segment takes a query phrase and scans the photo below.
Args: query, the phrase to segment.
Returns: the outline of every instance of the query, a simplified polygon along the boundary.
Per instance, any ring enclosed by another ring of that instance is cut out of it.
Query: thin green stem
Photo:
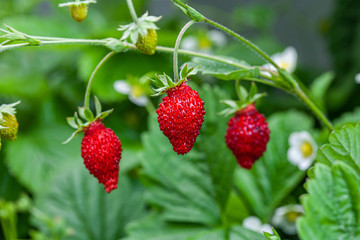
[[[132,0],[127,0],[127,4],[131,15],[133,20],[137,25],[138,23],[138,18],[133,4]]]
[[[210,19],[206,18],[204,18],[204,22],[209,24],[227,33],[236,38],[242,42],[253,50],[257,53],[261,55],[264,59],[274,66],[276,69],[280,69],[280,67],[273,61],[269,55],[262,50],[256,45],[245,38],[239,34],[228,28]]]
[[[181,40],[183,36],[187,29],[195,23],[192,19],[191,21],[184,25],[184,26],[181,30],[177,38],[174,49],[173,60],[174,81],[176,84],[179,80],[178,63],[178,53]]]
[[[187,5],[182,2],[178,0],[173,0],[173,2],[174,2],[180,6],[184,8],[187,8]]]
[[[89,108],[90,98],[91,87],[95,76],[98,71],[102,66],[109,58],[115,54],[115,52],[113,51],[111,51],[100,61],[92,73],[87,85],[84,101],[84,104],[85,108]]]
[[[297,87],[295,90],[295,94],[308,106],[319,119],[319,121],[320,119],[331,132],[332,130],[333,132],[334,128],[332,124],[327,118],[324,114],[311,100],[304,92],[300,87]]]

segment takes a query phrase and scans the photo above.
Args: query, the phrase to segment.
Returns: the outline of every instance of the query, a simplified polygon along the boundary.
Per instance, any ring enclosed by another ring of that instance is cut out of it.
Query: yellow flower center
[[[305,143],[304,141],[300,147],[302,153],[304,157],[308,157],[313,153],[313,149],[312,145],[308,142],[306,141]]]
[[[289,65],[289,63],[287,62],[282,62],[278,65],[280,65],[280,67],[286,70],[288,69]]]
[[[201,37],[199,41],[199,48],[202,49],[206,49],[210,48],[212,44],[210,40],[209,39],[205,37]]]
[[[137,85],[133,86],[132,85],[131,91],[133,96],[135,97],[139,97],[143,95],[144,95],[144,91],[141,86]]]
[[[299,212],[292,211],[287,213],[286,212],[285,216],[288,222],[293,223],[295,223],[296,219],[301,216],[303,215],[303,214]]]

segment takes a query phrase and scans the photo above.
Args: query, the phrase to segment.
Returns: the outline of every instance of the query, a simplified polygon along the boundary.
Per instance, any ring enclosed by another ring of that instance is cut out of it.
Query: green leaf
[[[142,239],[151,240],[229,240],[227,239],[236,240],[264,240],[261,234],[244,228],[238,225],[235,225],[228,228],[223,228],[209,229],[202,226],[182,223],[176,223],[166,222],[160,215],[148,215],[147,217],[139,221],[131,223],[127,229],[129,236],[122,240],[144,240]]]
[[[289,137],[291,133],[305,130],[310,132],[313,122],[311,118],[300,112],[291,111],[284,113],[278,113],[271,116],[268,120],[269,127],[271,132],[270,136],[270,140],[267,145],[267,149],[263,156],[254,164],[252,170],[247,170],[239,167],[235,172],[235,184],[240,193],[240,196],[251,211],[264,220],[268,220],[271,216],[274,210],[287,195],[290,191],[294,189],[305,176],[306,172],[299,170],[297,166],[291,164],[287,158],[287,152],[289,148]]]
[[[36,197],[35,201],[36,207],[43,213],[50,217],[64,220],[67,226],[73,233],[64,239],[75,239],[79,240],[98,239],[117,240],[125,235],[125,226],[130,222],[142,216],[143,216],[144,206],[143,188],[138,182],[130,180],[127,176],[120,175],[119,179],[118,188],[110,193],[106,193],[102,185],[98,183],[97,179],[92,176],[84,166],[79,158],[78,162],[64,167],[57,172],[57,177],[47,184],[53,186]],[[33,218],[33,222],[41,229],[47,228],[45,224]]]
[[[356,125],[346,125],[343,129],[335,131],[329,135],[329,144],[322,146],[321,151],[318,153],[317,160],[319,162],[330,166],[336,162],[340,160],[346,163],[350,166],[359,174],[360,174],[360,127],[360,122]]]
[[[334,123],[335,127],[339,128],[346,124],[352,123],[353,124],[360,122],[360,107],[358,107],[354,109],[353,112],[347,112],[342,114],[339,118],[334,120]]]
[[[203,125],[199,136],[195,145],[195,149],[205,154],[204,155],[204,161],[206,161],[208,168],[214,193],[215,193],[215,198],[221,211],[224,212],[229,195],[233,185],[233,175],[236,164],[236,161],[227,147],[223,137],[226,131],[228,118],[216,115],[223,109],[223,104],[219,101],[230,97],[222,90],[218,87],[211,88],[209,85],[204,85],[202,89],[199,90],[199,95],[205,103],[205,110],[206,112]]]
[[[315,98],[323,105],[324,105],[325,101],[325,94],[334,78],[334,73],[332,72],[326,72],[315,79],[310,87],[310,91]]]
[[[315,178],[308,181],[307,188],[309,195],[304,196],[302,200],[305,210],[305,216],[300,218],[297,223],[297,226],[300,237],[305,240],[322,239],[358,239],[360,236],[360,192],[359,185],[360,179],[358,174],[350,167],[341,161],[336,162],[330,167],[323,164],[317,164],[315,168]]]
[[[148,188],[147,201],[150,203],[163,209],[164,219],[172,221],[196,223],[200,223],[208,225],[216,225],[220,220],[220,213],[215,200],[213,191],[211,181],[206,172],[206,164],[202,161],[197,161],[192,152],[184,156],[179,156],[173,151],[168,139],[161,132],[158,125],[157,119],[151,116],[149,120],[149,132],[143,134],[142,139],[144,147],[144,158],[142,162],[143,168],[143,176],[147,182]]]
[[[356,125],[346,125],[343,129],[337,130],[330,134],[329,139],[329,143],[323,146],[318,153],[318,162],[312,171],[311,178],[306,184],[306,188],[309,194],[303,197],[302,201],[305,211],[305,216],[300,218],[297,225],[300,237],[305,240],[309,239],[359,239],[360,235],[360,190],[359,186],[360,180],[360,173],[359,169],[360,159],[360,155],[359,151],[360,147],[360,122]]]
[[[9,142],[5,150],[6,152],[6,163],[11,171],[17,178],[20,182],[32,192],[41,192],[48,184],[49,178],[53,177],[53,171],[66,162],[71,162],[75,160],[79,161],[80,151],[80,139],[76,139],[70,144],[64,145],[60,143],[71,134],[72,129],[66,126],[54,124],[53,125],[43,126],[34,129],[25,135],[20,134],[17,141],[13,142]]]

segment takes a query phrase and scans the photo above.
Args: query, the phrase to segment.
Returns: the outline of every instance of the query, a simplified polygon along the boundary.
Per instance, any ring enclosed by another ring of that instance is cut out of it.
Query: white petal
[[[270,224],[264,224],[263,226],[262,224],[261,231],[262,233],[265,232],[273,234],[272,227]]]
[[[250,216],[246,218],[243,221],[242,225],[246,228],[254,231],[259,231],[257,232],[261,231],[262,224],[259,218],[258,218],[254,216]]]
[[[290,135],[289,140],[289,144],[291,147],[295,147],[296,146],[300,148],[301,145],[305,142],[309,142],[311,145],[311,140],[313,143],[313,140],[311,136],[308,132],[304,131],[300,131],[302,132],[295,132]]]
[[[276,63],[282,67],[290,73],[291,73],[295,70],[297,62],[297,59],[298,55],[296,49],[293,47],[287,47],[283,52],[274,54],[271,58],[273,59],[275,63]]]
[[[291,73],[295,70],[297,64],[297,60],[298,56],[296,49],[293,47],[288,47],[284,50],[283,55],[284,61],[288,63],[288,66],[286,70]]]
[[[301,170],[307,170],[311,165],[314,159],[309,158],[305,158],[301,160],[298,164],[298,168]]]
[[[182,41],[181,44],[181,48],[187,50],[197,50],[198,48],[198,41],[195,37],[191,36],[187,36],[189,37],[185,37]]]
[[[303,155],[300,149],[295,147],[290,147],[287,153],[287,157],[290,163],[292,163],[294,165],[298,166],[298,164],[304,160]]]
[[[288,234],[296,234],[296,224],[292,222],[291,222],[286,218],[286,214],[290,212],[304,213],[304,211],[303,206],[302,206],[298,204],[290,204],[292,205],[287,205],[276,209],[274,215],[272,219],[272,223],[276,226],[281,228],[282,230]]]
[[[219,46],[224,46],[227,42],[227,40],[225,34],[223,32],[216,30],[212,30],[207,33],[207,36],[210,40],[212,42],[216,45]]]
[[[113,85],[114,89],[118,92],[122,94],[129,94],[131,89],[131,87],[127,82],[122,80],[117,80],[119,81],[115,81]]]
[[[271,64],[268,63],[268,64],[263,65],[262,67],[276,72],[276,68]]]
[[[148,102],[148,98],[144,95],[137,97],[136,97],[131,94],[129,94],[129,97],[130,101],[139,106],[145,106]]]
[[[359,84],[360,84],[360,73],[359,73],[355,75],[355,82]]]

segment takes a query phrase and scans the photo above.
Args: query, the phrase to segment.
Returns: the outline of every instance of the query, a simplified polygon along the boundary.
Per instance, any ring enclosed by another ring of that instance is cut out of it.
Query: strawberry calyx
[[[266,93],[258,93],[258,91],[257,87],[255,83],[252,83],[249,93],[243,86],[239,86],[237,90],[239,94],[237,94],[241,96],[241,99],[236,101],[232,100],[222,100],[221,102],[225,104],[228,107],[219,113],[219,114],[227,116],[236,113],[236,112],[247,111],[251,109],[251,106],[254,106],[254,102],[263,97],[266,96]]]
[[[146,13],[141,16],[138,20],[139,21],[135,22],[125,25],[120,25],[118,29],[116,30],[120,31],[124,31],[124,32],[120,40],[125,40],[129,38],[130,36],[130,40],[135,44],[138,40],[140,35],[144,37],[148,34],[148,30],[152,29],[155,30],[160,29],[156,26],[155,22],[159,21],[162,17],[161,16],[155,17],[157,16],[149,16],[147,11]]]
[[[1,125],[4,124],[5,120],[4,118],[4,114],[14,115],[16,114],[16,110],[15,106],[19,104],[22,101],[18,101],[10,104],[2,104],[0,107],[0,129],[5,129],[9,128]]]
[[[93,98],[95,99],[95,103],[96,115],[94,115],[92,111],[88,108],[84,107],[78,107],[78,112],[75,112],[73,117],[68,117],[67,119],[67,123],[76,130],[73,133],[67,140],[62,143],[65,144],[69,142],[78,134],[84,131],[89,127],[91,123],[95,122],[99,122],[106,118],[107,116],[113,112],[113,109],[112,109],[102,112],[102,107],[100,102],[96,96]]]
[[[153,89],[156,93],[151,96],[157,96],[166,92],[171,91],[175,88],[179,87],[182,83],[188,81],[190,76],[192,75],[196,75],[200,66],[188,68],[187,64],[186,64],[181,68],[180,73],[180,77],[179,81],[175,82],[169,76],[164,73],[163,75],[159,75],[155,74],[155,78],[154,79],[150,79],[151,83],[157,87],[159,88]]]
[[[71,2],[61,3],[57,6],[62,7],[76,6],[84,4],[96,3],[96,0],[86,0],[84,1],[75,1]]]

